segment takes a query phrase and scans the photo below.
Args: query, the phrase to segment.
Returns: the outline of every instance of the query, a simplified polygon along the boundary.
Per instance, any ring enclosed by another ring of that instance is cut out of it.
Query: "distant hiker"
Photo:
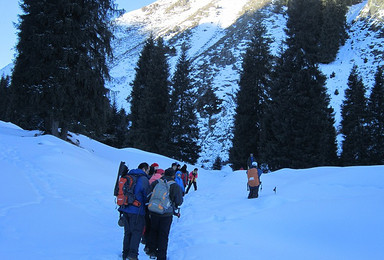
[[[176,173],[177,167],[179,164],[176,162],[175,162],[173,163],[172,163],[171,167]]]
[[[148,175],[151,177],[156,171],[159,167],[159,164],[155,163],[151,164]]]
[[[188,187],[185,193],[186,194],[188,193],[190,188],[191,188],[192,184],[194,187],[195,192],[197,189],[197,182],[198,174],[198,170],[196,167],[191,173],[190,171],[189,178],[189,182]]]
[[[179,185],[174,180],[175,172],[172,168],[168,168],[161,179],[157,180],[151,184],[150,189],[153,191],[148,205],[151,221],[151,227],[149,239],[147,243],[149,249],[146,253],[151,257],[157,257],[158,260],[166,260],[167,256],[168,238],[173,217],[177,208],[182,204],[183,200],[182,191]]]
[[[252,166],[252,163],[257,161],[255,159],[252,152],[251,154],[250,152],[250,155],[247,160],[247,166],[249,170]]]
[[[176,174],[175,175],[175,180],[176,182],[180,187],[182,189],[183,195],[184,196],[185,191],[185,187],[183,181],[181,177],[182,173],[180,170],[177,170]]]
[[[153,174],[149,180],[149,183],[150,185],[155,181],[159,179],[163,176],[164,172],[164,170],[162,169],[157,169],[155,173]]]
[[[146,213],[145,205],[147,202],[147,198],[149,191],[149,184],[148,177],[149,165],[146,163],[141,163],[137,169],[130,170],[127,175],[132,175],[136,180],[134,191],[135,201],[139,201],[135,205],[131,204],[127,205],[122,205],[118,210],[123,213],[124,221],[124,226],[123,255],[123,260],[130,259],[137,259],[138,255],[138,250],[144,227],[145,223],[145,211]]]
[[[260,183],[260,177],[262,173],[260,169],[257,168],[257,162],[253,162],[250,169],[248,169],[246,173],[247,173],[248,182],[249,192],[248,199],[254,198],[258,198],[258,194]]]
[[[188,173],[187,166],[185,163],[181,168],[181,174],[182,172],[181,178],[183,181],[184,187],[187,187],[188,183]]]

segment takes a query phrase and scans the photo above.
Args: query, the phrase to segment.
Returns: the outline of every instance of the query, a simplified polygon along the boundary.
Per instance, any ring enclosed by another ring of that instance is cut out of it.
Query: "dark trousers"
[[[150,227],[151,227],[150,218],[148,210],[146,210],[145,219],[145,228],[143,236],[143,243],[146,244],[147,244],[148,239],[149,241]]]
[[[163,216],[152,214],[150,214],[151,222],[151,226],[149,239],[148,244],[149,249],[149,253],[154,253],[158,260],[166,260],[167,255],[168,239],[169,234],[171,225],[173,218],[173,216]]]
[[[124,229],[123,252],[123,258],[132,257],[137,258],[138,254],[138,250],[143,230],[145,223],[145,217],[141,215],[135,214],[131,214],[123,212],[124,218]]]
[[[254,186],[256,187],[249,187],[249,192],[248,199],[254,198],[258,198],[258,196],[259,186]]]
[[[192,182],[190,181],[188,185],[188,187],[186,191],[186,193],[188,193],[190,188],[191,188],[192,184],[193,184],[195,192],[197,189],[197,182]]]

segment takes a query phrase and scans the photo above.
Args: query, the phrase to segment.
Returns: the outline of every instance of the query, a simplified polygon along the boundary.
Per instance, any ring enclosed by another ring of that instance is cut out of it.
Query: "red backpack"
[[[129,205],[133,205],[138,207],[142,204],[136,199],[134,191],[137,181],[138,176],[134,175],[130,175],[126,173],[128,173],[128,168],[125,164],[125,162],[120,162],[118,173],[114,190],[114,196],[116,196],[116,202],[118,206],[120,206],[124,207]]]
[[[118,185],[119,189],[118,188],[117,201],[117,205],[122,206],[124,206],[133,205],[138,207],[142,204],[136,199],[134,191],[137,181],[138,176],[128,174],[120,178]]]

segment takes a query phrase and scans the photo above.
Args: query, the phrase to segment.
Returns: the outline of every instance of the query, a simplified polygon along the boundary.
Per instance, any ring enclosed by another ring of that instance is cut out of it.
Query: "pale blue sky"
[[[16,23],[18,19],[18,14],[21,13],[21,9],[19,7],[18,0],[0,0],[0,22],[1,34],[2,36],[0,42],[0,69],[6,66],[11,63],[14,58],[14,48],[16,44],[17,36],[17,31],[13,23]],[[119,8],[123,8],[127,11],[135,10],[152,3],[157,0],[115,0],[119,7]]]

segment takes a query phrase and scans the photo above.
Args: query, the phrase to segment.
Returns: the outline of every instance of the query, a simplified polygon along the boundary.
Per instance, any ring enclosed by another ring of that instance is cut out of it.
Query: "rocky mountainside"
[[[202,151],[199,163],[209,168],[218,155],[224,161],[228,159],[228,150],[231,145],[231,131],[235,106],[234,98],[238,87],[239,72],[241,68],[243,54],[252,33],[252,28],[257,15],[257,11],[261,11],[263,20],[273,41],[271,48],[272,54],[278,55],[285,37],[284,29],[287,17],[284,9],[275,4],[273,0],[159,0],[154,3],[141,9],[124,14],[116,22],[115,39],[113,43],[114,59],[110,61],[111,75],[112,79],[106,85],[111,91],[111,99],[116,100],[119,105],[129,111],[129,104],[126,100],[131,90],[130,83],[134,80],[136,64],[145,41],[151,34],[157,37],[161,36],[170,47],[177,51],[168,58],[172,73],[177,60],[181,45],[185,42],[190,45],[189,56],[192,60],[195,71],[193,75],[197,92],[210,85],[214,90],[217,96],[222,100],[220,113],[208,118],[199,115],[199,123]],[[347,86],[347,79],[353,65],[357,65],[368,90],[373,86],[374,74],[378,65],[384,65],[384,2],[380,0],[365,0],[358,4],[351,6],[347,15],[348,31],[349,37],[344,45],[340,49],[335,61],[329,64],[320,64],[320,68],[327,77],[327,86],[336,115],[336,128],[340,122],[340,106],[344,97],[344,90]],[[10,75],[11,68],[8,66],[0,70],[0,74]]]
[[[117,39],[114,43],[115,59],[111,64],[111,72],[113,79],[109,85],[112,94],[119,104],[125,108],[129,109],[129,105],[125,100],[131,89],[130,85],[135,75],[134,69],[145,40],[150,34],[163,37],[169,46],[177,50],[176,55],[170,57],[169,62],[173,69],[182,43],[187,42],[190,46],[189,55],[192,60],[195,69],[196,91],[210,84],[219,98],[223,100],[221,112],[217,115],[209,118],[200,117],[200,127],[202,151],[200,163],[205,166],[210,167],[217,156],[224,160],[228,159],[228,150],[231,145],[230,137],[235,105],[234,99],[238,86],[239,72],[241,68],[242,58],[252,31],[252,26],[256,18],[256,11],[261,10],[269,35],[273,40],[271,47],[272,54],[277,55],[285,37],[284,29],[286,22],[286,16],[284,8],[280,8],[269,0],[160,0],[139,10],[127,13],[118,19],[118,26],[116,32]],[[340,121],[340,105],[343,99],[348,77],[353,64],[358,65],[368,89],[372,87],[376,66],[384,63],[383,16],[384,8],[381,0],[368,0],[351,7],[347,17],[349,38],[344,46],[340,48],[337,58],[333,63],[319,66],[328,79],[327,84],[331,98],[331,104],[335,109],[337,127]]]

